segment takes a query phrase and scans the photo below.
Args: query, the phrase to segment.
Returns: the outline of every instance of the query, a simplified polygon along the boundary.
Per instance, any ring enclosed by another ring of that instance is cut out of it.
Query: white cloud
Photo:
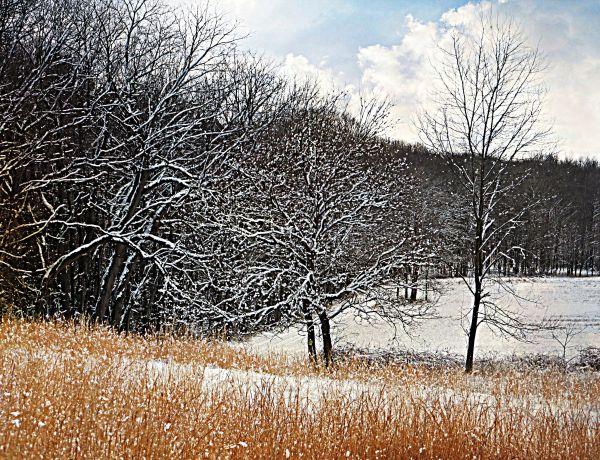
[[[416,20],[411,16],[407,16],[406,21],[407,31],[399,45],[390,47],[375,45],[359,49],[357,56],[358,63],[362,71],[362,84],[367,88],[380,94],[387,94],[394,104],[392,116],[397,120],[389,135],[410,141],[417,140],[416,132],[411,122],[414,114],[427,98],[432,82],[435,77],[433,68],[430,64],[437,53],[437,49],[434,45],[438,38],[437,26],[433,23],[424,24]]]
[[[305,56],[289,53],[285,58],[282,68],[283,72],[290,77],[302,80],[308,80],[318,82],[324,94],[326,94],[336,90],[340,90],[344,88],[343,77],[342,73],[335,73],[331,68],[327,68],[325,63],[318,65],[312,64]]]
[[[571,17],[538,9],[535,2],[510,3],[502,2],[501,13],[521,18],[522,27],[534,46],[539,43],[548,63],[545,80],[548,90],[545,106],[546,119],[553,121],[554,131],[563,153],[567,156],[578,156],[583,155],[600,157],[600,49],[590,45]],[[374,45],[359,49],[357,57],[362,73],[362,83],[389,95],[397,105],[394,111],[400,122],[391,134],[402,139],[413,141],[417,139],[416,130],[410,121],[419,107],[426,106],[430,90],[435,84],[435,63],[438,58],[437,45],[442,44],[448,39],[449,28],[459,26],[473,31],[479,21],[480,13],[492,7],[490,1],[477,4],[469,3],[457,9],[446,12],[435,22],[422,23],[410,16],[406,18],[407,31],[398,45],[389,47]]]
[[[467,3],[461,7],[444,12],[436,21],[424,22],[408,14],[405,21],[402,35],[397,44],[371,44],[358,48],[355,55],[356,65],[355,74],[343,74],[332,62],[340,63],[340,56],[331,59],[317,53],[312,55],[314,62],[305,57],[312,54],[309,49],[295,53],[293,47],[303,32],[318,24],[334,24],[333,18],[341,11],[348,12],[344,0],[321,1],[317,0],[294,1],[280,0],[263,1],[255,0],[221,0],[221,4],[235,17],[239,18],[248,30],[260,31],[251,41],[251,46],[261,51],[273,52],[272,56],[284,60],[285,71],[318,79],[326,92],[337,86],[355,95],[355,88],[360,87],[362,91],[388,95],[396,104],[392,115],[399,120],[391,135],[410,141],[418,139],[411,121],[418,108],[425,104],[436,79],[434,68],[438,52],[436,46],[448,39],[448,29],[458,26],[470,31],[478,23],[481,12],[494,8],[502,14],[516,18],[535,45],[539,44],[547,58],[548,66],[546,81],[548,91],[545,108],[547,118],[553,121],[556,135],[565,154],[600,156],[600,49],[597,45],[600,34],[596,29],[596,39],[589,37],[598,25],[575,5],[543,0],[496,0]],[[345,37],[335,37],[342,43]]]

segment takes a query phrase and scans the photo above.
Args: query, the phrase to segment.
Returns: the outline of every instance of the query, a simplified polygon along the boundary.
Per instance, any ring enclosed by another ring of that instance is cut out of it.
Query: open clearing
[[[499,305],[520,313],[528,322],[535,323],[545,318],[554,319],[559,325],[572,325],[578,332],[567,348],[567,357],[574,356],[581,347],[600,346],[600,277],[569,278],[565,277],[549,278],[508,278],[505,286],[516,292],[516,296],[507,292],[505,287],[496,284],[491,287],[492,296]],[[461,318],[472,301],[472,297],[463,281],[458,279],[445,279],[437,282],[436,287],[439,292],[432,296],[437,307],[437,318],[425,320],[409,334],[382,321],[367,322],[356,317],[349,311],[334,321],[334,343],[346,343],[365,348],[396,348],[420,351],[441,351],[457,354],[464,354],[466,347],[466,335],[463,330]],[[478,331],[476,352],[477,356],[547,353],[559,355],[562,351],[558,342],[550,337],[548,332],[529,334],[527,343],[496,335],[483,325]],[[306,339],[302,328],[293,327],[281,333],[263,333],[252,338],[242,345],[255,353],[284,353],[293,355],[306,353]]]

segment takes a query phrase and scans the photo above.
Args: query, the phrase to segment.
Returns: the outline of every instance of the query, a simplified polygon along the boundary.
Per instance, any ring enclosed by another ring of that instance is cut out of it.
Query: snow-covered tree
[[[274,313],[279,318],[304,322],[308,335],[308,352],[316,361],[315,324],[319,324],[323,341],[324,365],[330,365],[332,358],[331,320],[349,309],[371,315],[378,314],[408,324],[423,314],[424,304],[410,306],[396,296],[397,273],[406,260],[407,238],[400,222],[395,228],[394,238],[390,238],[389,231],[394,225],[393,219],[401,219],[403,196],[398,190],[406,190],[410,184],[403,184],[402,164],[396,162],[384,163],[378,155],[382,150],[381,143],[374,134],[375,124],[357,120],[341,109],[338,98],[322,99],[310,85],[294,90],[286,104],[287,110],[258,143],[252,158],[253,169],[248,168],[246,187],[251,198],[244,205],[247,211],[238,222],[238,230],[252,245],[248,250],[252,261],[247,267],[246,296],[241,305],[247,311],[246,316],[258,321]]]
[[[39,293],[39,276],[48,263],[48,247],[56,241],[46,238],[51,222],[65,207],[55,195],[59,177],[64,185],[72,180],[68,153],[73,151],[75,136],[80,134],[87,114],[80,103],[87,79],[82,70],[84,50],[78,35],[83,4],[77,0],[50,1],[42,0],[12,0],[0,3],[0,301],[4,306],[18,303],[32,305]]]
[[[513,312],[501,308],[489,299],[488,285],[493,266],[502,255],[500,248],[508,236],[522,223],[524,214],[530,205],[516,206],[505,212],[500,212],[500,204],[514,198],[510,194],[527,175],[511,175],[509,170],[510,162],[540,152],[548,131],[540,124],[543,91],[539,81],[542,64],[538,50],[528,46],[525,38],[516,24],[491,16],[482,17],[477,31],[462,29],[455,30],[449,48],[443,50],[444,58],[438,71],[440,88],[436,95],[436,109],[426,112],[420,119],[421,140],[427,148],[449,163],[469,201],[472,276],[464,279],[473,295],[465,371],[472,370],[477,327],[484,323],[505,333],[519,334],[524,325]]]

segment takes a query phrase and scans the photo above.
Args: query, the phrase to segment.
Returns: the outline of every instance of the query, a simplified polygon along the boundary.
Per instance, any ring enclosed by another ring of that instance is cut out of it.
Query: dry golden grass
[[[350,361],[332,371],[307,367],[305,362],[276,356],[257,357],[220,343],[170,337],[121,336],[103,328],[4,320],[0,326],[0,457],[5,458],[446,458],[600,458],[599,414],[600,406],[600,378],[594,373],[526,372],[489,369],[476,375],[466,376],[459,371],[400,366],[366,367],[363,363]]]

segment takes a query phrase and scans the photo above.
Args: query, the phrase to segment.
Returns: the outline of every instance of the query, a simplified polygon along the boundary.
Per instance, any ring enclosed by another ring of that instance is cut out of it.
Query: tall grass
[[[489,371],[468,377],[458,371],[396,366],[367,367],[359,362],[348,362],[333,372],[307,367],[304,362],[275,357],[259,358],[219,343],[172,337],[150,338],[118,336],[107,329],[9,321],[1,322],[0,331],[0,457],[7,458],[445,458],[600,458],[600,437],[598,417],[600,388],[598,375],[590,373],[570,375],[558,372]],[[213,382],[206,377],[206,366],[240,370]],[[264,371],[285,377],[260,378]]]

